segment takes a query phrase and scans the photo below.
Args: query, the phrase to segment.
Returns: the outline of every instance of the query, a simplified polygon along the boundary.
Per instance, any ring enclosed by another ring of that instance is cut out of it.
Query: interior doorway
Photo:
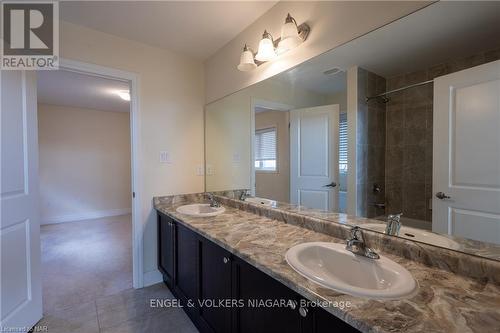
[[[275,102],[260,100],[252,100],[251,141],[251,191],[258,203],[271,205],[273,201],[302,205],[327,211],[345,211],[346,201],[345,191],[346,177],[341,178],[341,171],[346,171],[347,165],[346,159],[347,149],[345,142],[347,120],[344,113],[340,113],[340,104],[334,104],[298,109],[292,106]]]
[[[42,268],[42,284],[44,313],[74,306],[82,302],[92,302],[101,296],[105,296],[132,288],[132,226],[130,104],[130,83],[62,69],[57,71],[45,71],[37,73],[38,154],[39,158],[39,197]]]

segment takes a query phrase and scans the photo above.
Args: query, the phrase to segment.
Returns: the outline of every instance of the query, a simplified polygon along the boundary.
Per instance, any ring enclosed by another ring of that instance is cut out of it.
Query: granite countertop
[[[489,282],[464,277],[390,254],[380,253],[400,264],[410,271],[420,286],[417,293],[409,298],[401,300],[373,300],[351,296],[321,287],[298,274],[286,263],[285,256],[286,251],[293,246],[304,242],[321,241],[343,243],[344,240],[226,206],[226,210],[223,214],[213,217],[203,218],[187,216],[176,212],[177,207],[190,202],[178,202],[174,204],[154,198],[155,209],[174,218],[181,223],[231,252],[291,288],[304,297],[312,301],[348,302],[352,305],[348,308],[330,307],[324,309],[363,332],[482,332],[500,332],[500,286]]]
[[[375,218],[368,218],[348,215],[344,213],[334,212],[328,212],[321,210],[297,205],[278,201],[272,201],[272,206],[266,208],[288,213],[297,214],[302,216],[309,217],[351,226],[356,225],[369,230],[374,230],[366,225],[369,224],[385,224],[385,222]],[[454,250],[484,258],[500,261],[500,245],[491,243],[484,242],[443,234],[438,234],[442,237],[449,239],[458,244],[458,248]],[[234,190],[230,191],[223,191],[213,192],[214,194],[231,199],[235,199],[241,192],[247,190]],[[421,242],[411,238],[412,241]]]

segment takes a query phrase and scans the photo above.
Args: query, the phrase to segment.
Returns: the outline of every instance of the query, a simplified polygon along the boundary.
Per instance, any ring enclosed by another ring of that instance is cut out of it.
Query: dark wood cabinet
[[[230,253],[212,242],[205,239],[201,241],[200,290],[200,298],[204,305],[200,309],[200,315],[213,332],[227,333],[231,332],[231,321],[232,303],[231,286],[232,280],[231,276],[232,264],[232,257]]]
[[[172,288],[174,284],[173,280],[174,278],[174,261],[175,253],[174,255],[175,247],[175,224],[172,219],[167,216],[162,214],[158,214],[158,267],[163,276],[163,280],[165,281],[168,286]]]
[[[272,277],[195,232],[165,215],[158,213],[158,265],[165,282],[180,301],[189,317],[201,332],[218,333],[272,333],[282,332],[291,333],[341,333],[360,332],[321,308],[307,305],[304,298]]]
[[[233,297],[244,302],[245,306],[236,308],[234,312],[233,331],[241,333],[266,332],[275,332],[300,333],[302,329],[301,321],[301,317],[298,312],[298,304],[299,298],[296,293],[271,277],[257,269],[243,260],[236,258],[233,263]]]
[[[319,333],[359,333],[359,331],[343,321],[337,318],[325,310],[319,307],[313,307],[315,308],[310,308],[310,312],[312,321],[312,327],[308,332]]]
[[[181,301],[185,301],[186,305],[189,300],[196,303],[198,298],[199,264],[199,242],[197,234],[189,229],[178,223],[176,227],[177,235],[175,258],[175,270],[176,274],[174,288],[177,294],[181,296]]]

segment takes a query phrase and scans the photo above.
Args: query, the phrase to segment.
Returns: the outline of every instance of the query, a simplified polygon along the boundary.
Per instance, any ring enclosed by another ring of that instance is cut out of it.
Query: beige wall
[[[205,62],[205,75],[206,97],[207,104],[222,97],[270,77],[316,56],[423,7],[431,3],[422,1],[309,1],[279,2],[256,21],[244,30]],[[279,36],[281,27],[287,14],[291,13],[296,19],[299,24],[306,22],[311,26],[311,32],[309,38],[304,44],[273,61],[265,64],[250,72],[239,72],[236,67],[238,63],[242,48],[245,43],[256,49],[265,28],[274,36]]]
[[[255,114],[255,130],[273,127],[277,127],[277,164],[278,168],[277,172],[264,172],[256,171],[255,180],[256,178],[256,196],[275,200],[283,202],[289,202],[290,162],[290,143],[289,126],[289,112],[283,111],[268,111]]]
[[[298,89],[285,82],[276,80],[266,80],[206,106],[205,126],[206,146],[206,159],[207,167],[211,168],[214,173],[206,175],[206,191],[216,191],[234,189],[251,188],[251,164],[253,160],[251,153],[252,109],[252,102],[264,101],[288,105],[292,109],[326,104],[326,96]]]
[[[203,78],[203,65],[199,62],[166,50],[156,48],[65,22],[61,22],[60,31],[60,51],[63,58],[91,63],[137,73],[140,81],[139,96],[139,135],[141,142],[139,159],[141,167],[140,172],[142,186],[139,190],[142,196],[142,222],[144,226],[144,251],[143,264],[145,273],[152,272],[145,276],[146,282],[153,277],[160,278],[157,268],[157,244],[156,215],[152,207],[152,196],[196,192],[203,191],[203,176],[196,176],[196,168],[203,164],[203,109],[204,101]],[[170,152],[172,162],[168,164],[159,164],[159,154],[162,150]]]
[[[38,109],[40,197],[41,224],[60,222],[82,218],[124,212],[131,209],[130,144],[130,124],[128,112],[113,112],[39,104]]]
[[[339,104],[340,112],[346,112],[347,108],[347,81],[346,83],[346,90],[344,91],[338,92],[327,97],[327,103],[330,104]]]

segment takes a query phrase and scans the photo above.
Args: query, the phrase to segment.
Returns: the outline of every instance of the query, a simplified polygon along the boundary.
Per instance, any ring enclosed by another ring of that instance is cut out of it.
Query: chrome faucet
[[[208,198],[210,202],[210,207],[215,208],[221,207],[221,204],[217,201],[212,193],[207,193]]]
[[[347,240],[346,250],[347,250],[357,255],[361,255],[370,259],[379,259],[380,257],[374,250],[366,246],[363,237],[361,229],[357,226],[355,226],[351,229],[350,236]]]
[[[241,201],[245,201],[246,198],[250,196],[248,192],[250,191],[246,189],[242,191],[239,197],[240,202]]]
[[[400,213],[398,214],[391,214],[387,216],[387,222],[386,229],[385,233],[388,235],[399,235],[399,231],[402,225],[400,220],[402,215],[404,214]]]

